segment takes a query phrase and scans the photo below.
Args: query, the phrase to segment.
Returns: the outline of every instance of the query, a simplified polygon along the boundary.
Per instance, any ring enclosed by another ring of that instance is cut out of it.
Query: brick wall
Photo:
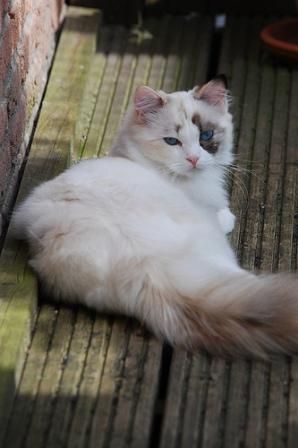
[[[18,180],[18,174],[23,162],[26,151],[47,78],[47,73],[50,66],[55,44],[55,34],[62,20],[64,0],[0,0],[0,234],[6,223]]]

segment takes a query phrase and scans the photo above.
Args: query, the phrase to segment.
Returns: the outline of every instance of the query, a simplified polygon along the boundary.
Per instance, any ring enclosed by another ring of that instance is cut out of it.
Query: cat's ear
[[[202,86],[196,86],[192,91],[193,96],[198,99],[205,101],[209,104],[213,106],[218,107],[221,111],[226,112],[228,109],[228,103],[227,98],[228,94],[227,89],[227,80],[225,75],[218,75],[210,81]]]
[[[161,93],[154,90],[149,87],[145,86],[140,86],[135,90],[134,100],[134,104],[136,115],[137,121],[142,124],[146,122],[146,115],[153,112],[157,111],[166,104],[166,98]]]

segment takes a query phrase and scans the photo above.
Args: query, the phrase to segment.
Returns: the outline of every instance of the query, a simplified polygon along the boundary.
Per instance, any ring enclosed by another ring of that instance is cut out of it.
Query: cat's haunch
[[[204,85],[185,92],[166,93],[142,86],[137,89],[108,157],[83,161],[67,170],[56,178],[37,187],[17,209],[13,217],[13,226],[17,236],[28,241],[32,255],[30,263],[42,282],[54,299],[81,303],[100,311],[121,313],[139,318],[158,336],[173,344],[192,350],[202,347],[215,354],[264,356],[269,352],[295,352],[298,347],[298,313],[297,280],[288,275],[256,276],[243,270],[239,265],[225,235],[233,229],[234,217],[230,210],[225,185],[225,174],[233,160],[232,151],[233,128],[231,115],[228,109],[228,95],[224,79],[218,77]]]

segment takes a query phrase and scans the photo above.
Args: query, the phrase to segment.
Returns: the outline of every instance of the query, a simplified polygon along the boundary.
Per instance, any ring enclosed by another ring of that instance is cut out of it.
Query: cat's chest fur
[[[223,187],[222,174],[215,169],[203,170],[199,169],[189,178],[176,181],[177,185],[192,202],[198,207],[204,207],[214,209],[215,212],[227,206],[227,196]]]

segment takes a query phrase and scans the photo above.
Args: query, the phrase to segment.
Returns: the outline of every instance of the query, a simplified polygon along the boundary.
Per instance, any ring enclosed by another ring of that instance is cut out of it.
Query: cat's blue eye
[[[204,141],[208,141],[209,140],[213,137],[214,133],[214,131],[212,130],[205,130],[207,131],[202,131],[200,134],[200,140]]]
[[[177,138],[171,137],[165,137],[163,140],[169,145],[173,146],[176,145],[180,145],[181,143]]]

